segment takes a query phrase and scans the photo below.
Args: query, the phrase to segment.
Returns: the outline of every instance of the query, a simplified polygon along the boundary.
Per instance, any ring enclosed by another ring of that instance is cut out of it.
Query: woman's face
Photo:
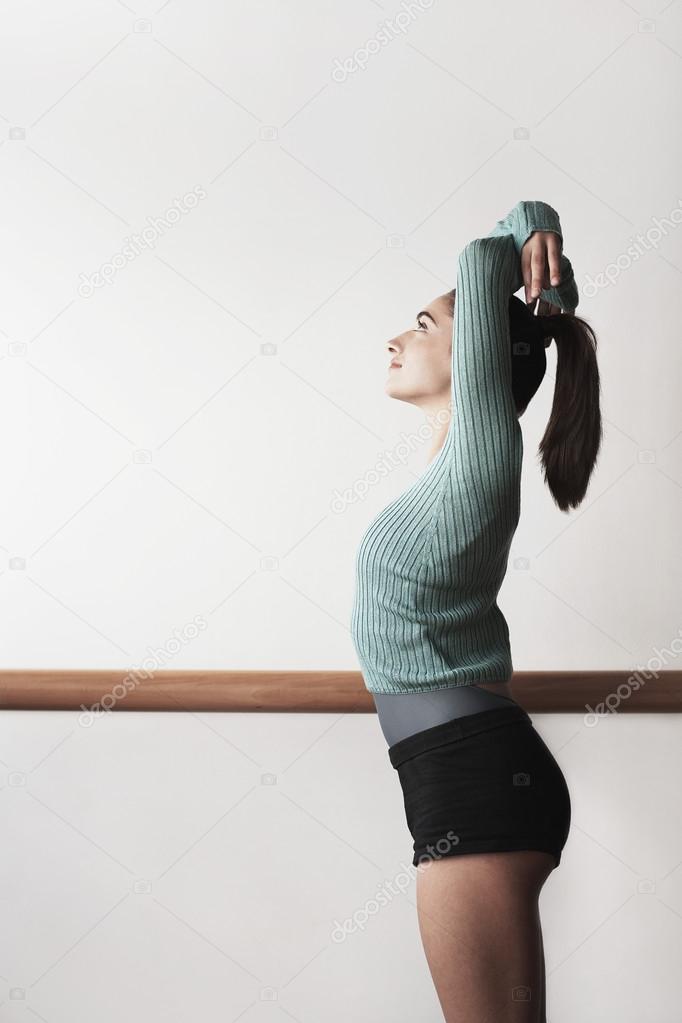
[[[387,348],[391,361],[386,382],[386,392],[388,396],[411,403],[429,410],[447,405],[451,394],[451,370],[453,318],[450,312],[450,300],[447,295],[441,295],[424,308],[416,317],[414,326],[389,342]]]

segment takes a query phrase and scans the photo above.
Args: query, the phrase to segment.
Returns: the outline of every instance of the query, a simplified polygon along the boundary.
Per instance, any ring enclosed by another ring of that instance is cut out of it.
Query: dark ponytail
[[[564,511],[577,507],[584,499],[602,441],[602,424],[600,408],[600,380],[596,354],[597,338],[591,326],[576,314],[534,315],[522,299],[512,296],[509,305],[512,348],[512,388],[518,414],[522,414],[544,377],[546,368],[545,346],[553,338],[557,347],[557,366],[552,409],[548,423],[538,449],[545,480],[558,507]]]

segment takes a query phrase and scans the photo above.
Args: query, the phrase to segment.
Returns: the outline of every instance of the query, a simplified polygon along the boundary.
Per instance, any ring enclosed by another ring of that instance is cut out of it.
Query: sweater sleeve
[[[522,456],[522,437],[512,393],[511,376],[511,342],[509,320],[509,300],[520,278],[519,257],[512,234],[501,234],[472,240],[460,254],[458,263],[452,355],[452,407],[455,473],[461,498],[470,507],[472,522],[491,525],[514,501],[512,497],[519,485]]]

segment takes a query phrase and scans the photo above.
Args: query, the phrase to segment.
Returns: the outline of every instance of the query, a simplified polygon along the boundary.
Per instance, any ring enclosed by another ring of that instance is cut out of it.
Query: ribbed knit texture
[[[451,416],[444,445],[416,483],[381,511],[364,532],[355,558],[355,596],[351,617],[351,632],[367,690],[378,693],[420,692],[481,682],[509,680],[513,673],[508,625],[496,601],[506,570],[511,542],[519,520],[523,441],[512,395],[509,299],[522,285],[520,251],[533,230],[552,231],[562,236],[558,213],[543,202],[521,202],[485,237],[470,242],[459,255],[453,328]],[[560,286],[544,290],[540,297],[570,312],[577,308],[578,294],[570,261],[562,253]]]

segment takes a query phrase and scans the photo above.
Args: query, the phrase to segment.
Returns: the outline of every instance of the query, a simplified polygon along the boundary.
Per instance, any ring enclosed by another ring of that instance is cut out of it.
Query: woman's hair
[[[548,316],[535,315],[521,299],[511,295],[509,303],[512,373],[512,392],[518,415],[522,414],[543,380],[546,370],[545,341],[553,339],[557,347],[557,365],[553,401],[550,417],[538,449],[545,481],[558,507],[564,511],[577,507],[584,499],[602,440],[602,424],[600,408],[600,380],[596,356],[597,338],[591,326],[581,317],[566,312]],[[453,316],[456,288],[447,294]]]

